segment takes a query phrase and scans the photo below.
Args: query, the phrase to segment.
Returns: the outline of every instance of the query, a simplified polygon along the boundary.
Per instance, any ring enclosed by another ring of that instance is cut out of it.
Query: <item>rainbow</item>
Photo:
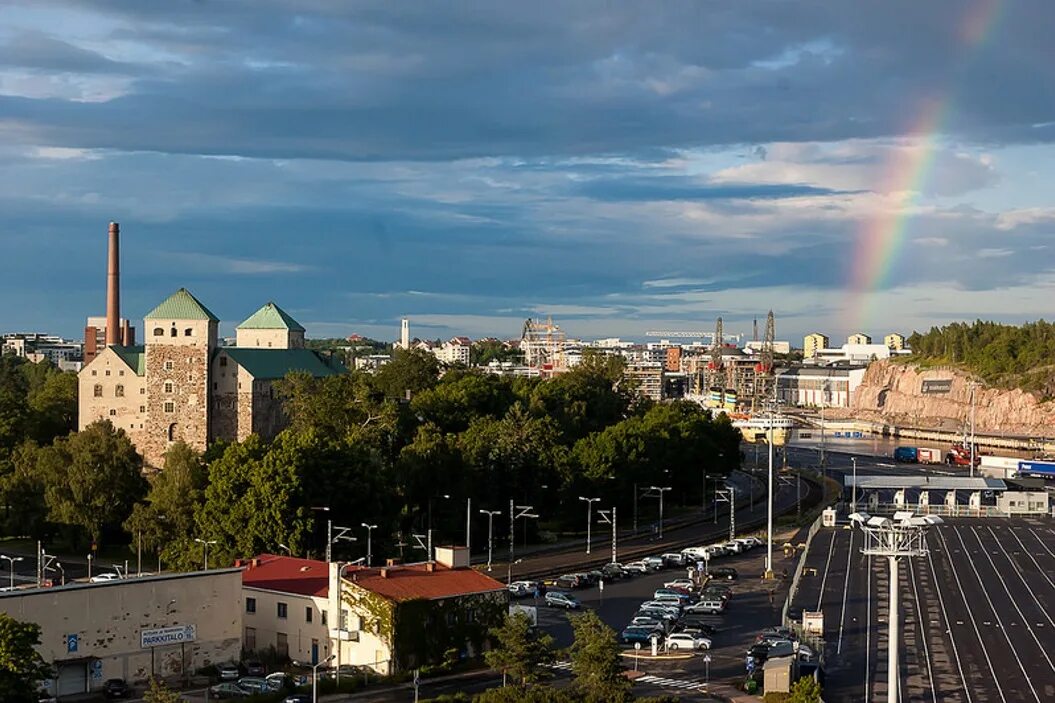
[[[905,144],[895,150],[883,167],[875,191],[890,194],[894,198],[879,214],[862,224],[857,237],[857,249],[850,269],[849,298],[845,327],[849,334],[867,328],[876,294],[885,284],[905,242],[914,207],[929,177],[945,123],[955,106],[956,92],[951,87],[942,94],[921,100],[915,116],[903,131]],[[960,21],[958,34],[965,55],[958,73],[964,73],[968,70],[971,56],[993,35],[1001,17],[1002,2],[998,0],[977,0]]]

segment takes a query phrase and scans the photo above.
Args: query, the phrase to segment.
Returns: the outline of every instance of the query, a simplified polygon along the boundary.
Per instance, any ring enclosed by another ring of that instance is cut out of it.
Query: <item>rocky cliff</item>
[[[910,364],[881,361],[869,365],[861,384],[853,396],[850,415],[855,418],[897,425],[958,431],[964,428],[969,416],[972,377],[960,370],[948,367],[922,369]],[[978,433],[1039,436],[1055,436],[1055,402],[1042,402],[1029,392],[988,388],[979,382],[975,392],[975,426]]]

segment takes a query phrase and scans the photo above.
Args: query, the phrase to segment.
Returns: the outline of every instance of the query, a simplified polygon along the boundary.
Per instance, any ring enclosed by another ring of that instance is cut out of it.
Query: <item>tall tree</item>
[[[375,379],[376,386],[390,399],[404,399],[408,392],[413,395],[435,385],[440,375],[440,364],[434,355],[425,351],[414,349],[407,350],[395,349],[390,362],[381,367],[376,374]]]
[[[576,688],[581,691],[587,703],[617,703],[631,699],[631,681],[625,676],[621,661],[621,650],[614,631],[604,623],[594,611],[588,609],[583,614],[571,617],[574,639],[570,653]]]
[[[97,544],[102,540],[104,526],[120,526],[127,518],[136,502],[144,498],[148,485],[141,473],[142,461],[124,431],[113,427],[108,420],[94,422],[82,431],[56,440],[52,446],[43,449],[37,466],[44,472],[46,501],[51,521],[82,527]]]
[[[35,647],[40,644],[40,628],[37,624],[18,621],[4,613],[0,613],[0,700],[10,703],[37,703],[40,684],[51,676],[51,667],[45,663]]]
[[[514,683],[522,687],[528,684],[536,683],[550,677],[550,669],[544,668],[555,660],[554,642],[553,637],[532,627],[530,620],[524,613],[515,613],[506,617],[501,627],[493,629],[491,633],[495,640],[494,647],[484,655],[488,666],[512,678]]]

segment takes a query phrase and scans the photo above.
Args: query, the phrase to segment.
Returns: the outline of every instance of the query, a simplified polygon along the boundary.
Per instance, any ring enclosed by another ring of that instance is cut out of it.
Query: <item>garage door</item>
[[[74,664],[59,664],[58,675],[56,682],[58,696],[82,694],[87,692],[86,688],[87,676],[86,664],[82,662]]]

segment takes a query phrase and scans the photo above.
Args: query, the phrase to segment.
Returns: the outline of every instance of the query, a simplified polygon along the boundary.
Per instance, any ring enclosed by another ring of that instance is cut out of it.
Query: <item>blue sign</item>
[[[66,637],[67,653],[76,653],[78,650],[78,634],[68,634]]]
[[[102,664],[101,660],[93,660],[90,664],[91,678],[94,680],[99,680],[103,679]]]

